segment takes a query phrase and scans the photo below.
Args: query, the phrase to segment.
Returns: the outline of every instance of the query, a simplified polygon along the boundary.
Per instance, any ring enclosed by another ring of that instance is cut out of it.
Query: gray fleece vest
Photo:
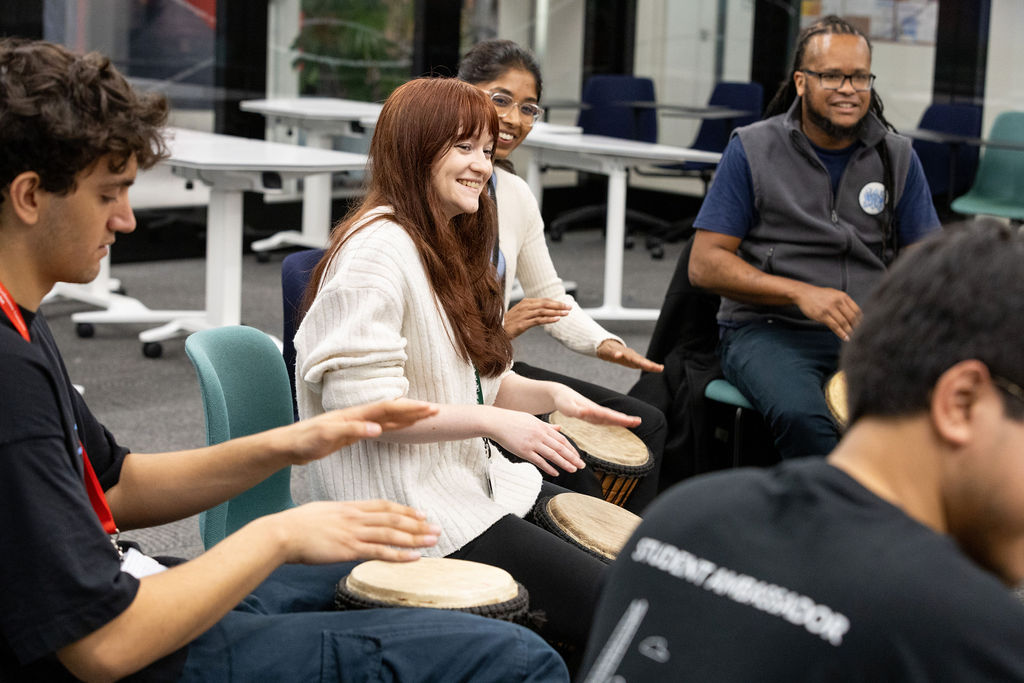
[[[737,129],[749,163],[759,219],[740,244],[737,255],[763,272],[846,292],[861,306],[886,267],[883,259],[884,169],[876,145],[884,139],[891,159],[894,208],[902,195],[911,157],[910,140],[888,132],[875,116],[870,113],[860,140],[864,144],[853,152],[841,177],[837,192],[833,195],[830,176],[800,127],[800,98],[796,99],[787,113]],[[805,317],[796,306],[770,306],[738,302],[723,297],[718,318],[735,323],[771,318],[806,327],[825,327]]]

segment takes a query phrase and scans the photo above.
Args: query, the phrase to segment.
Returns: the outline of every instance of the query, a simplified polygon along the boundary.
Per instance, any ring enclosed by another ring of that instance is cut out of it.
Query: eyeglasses
[[[840,72],[820,72],[807,69],[799,69],[804,73],[818,77],[821,88],[828,90],[838,90],[842,88],[846,80],[849,80],[855,91],[870,91],[876,78],[874,74],[869,74],[857,73],[848,75]]]
[[[999,376],[993,375],[992,378],[993,383],[999,388],[1014,398],[1023,403],[1024,403],[1024,388],[1009,380]]]
[[[509,95],[499,92],[483,91],[487,93],[497,110],[499,117],[503,117],[510,113],[513,108],[518,108],[520,115],[529,121],[531,126],[540,119],[544,112],[543,108],[533,103],[521,103],[517,102]]]

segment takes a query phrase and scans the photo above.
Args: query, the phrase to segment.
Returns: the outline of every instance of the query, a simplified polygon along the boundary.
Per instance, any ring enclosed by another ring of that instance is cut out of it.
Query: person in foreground
[[[537,325],[569,349],[644,372],[661,372],[662,366],[645,358],[588,316],[567,292],[555,270],[546,243],[539,205],[526,183],[512,171],[510,154],[521,145],[543,114],[540,104],[542,81],[539,65],[531,53],[511,40],[495,39],[478,42],[461,59],[457,77],[486,91],[499,115],[500,127],[494,150],[495,168],[488,187],[497,208],[499,243],[494,252],[499,278],[503,280],[506,312],[502,324],[513,339]],[[600,404],[642,418],[633,430],[649,449],[656,467],[638,483],[624,507],[639,514],[658,492],[658,472],[666,435],[666,419],[659,409],[647,403],[606,388],[552,372],[517,360],[512,369],[521,376],[564,383]],[[562,475],[553,481],[564,487],[600,496],[600,488],[592,476]],[[526,297],[508,309],[513,281],[519,279]]]
[[[923,171],[909,139],[894,133],[885,118],[871,69],[871,44],[851,23],[830,15],[804,29],[798,39],[790,74],[769,105],[763,121],[738,129],[723,154],[713,183],[693,225],[697,228],[689,264],[690,282],[722,296],[719,314],[721,371],[767,420],[781,458],[828,454],[838,440],[838,431],[826,405],[822,385],[835,370],[841,345],[860,321],[862,302],[899,251],[940,227]]]
[[[554,410],[591,422],[635,426],[639,419],[599,406],[564,385],[524,378],[509,370],[513,348],[500,320],[504,311],[499,284],[490,257],[495,232],[493,204],[485,191],[499,122],[492,103],[479,89],[455,79],[416,79],[397,88],[384,104],[369,149],[371,176],[364,201],[335,229],[328,249],[311,276],[305,315],[296,334],[296,393],[301,417],[375,400],[408,397],[437,404],[438,413],[409,427],[357,443],[309,466],[309,479],[315,496],[335,501],[380,496],[417,507],[442,528],[438,543],[425,553],[487,563],[505,569],[529,590],[531,607],[546,613],[543,636],[582,651],[605,565],[593,556],[525,519],[542,493],[541,473],[582,469],[583,461],[558,429],[534,416]],[[490,438],[522,460],[514,464],[489,443]],[[544,482],[551,494],[560,488]]]
[[[625,680],[776,681],[1024,681],[1024,607],[1009,589],[1024,580],[1024,368],[1019,345],[1024,331],[1024,234],[991,224],[949,229],[904,255],[865,304],[864,317],[841,356],[849,389],[850,426],[829,458],[790,461],[771,470],[744,470],[704,476],[676,486],[658,499],[610,571],[586,657],[587,681]]]
[[[160,454],[128,453],[96,419],[73,386],[39,305],[56,281],[85,283],[94,278],[114,238],[136,227],[127,194],[139,168],[149,167],[166,153],[161,131],[168,111],[163,96],[137,95],[104,56],[77,56],[54,44],[5,39],[0,40],[0,333],[0,524],[4,529],[0,550],[0,680],[61,680],[336,680],[389,675],[402,680],[439,680],[445,677],[544,680],[566,678],[564,666],[553,650],[526,629],[486,619],[429,610],[329,612],[335,584],[353,565],[337,563],[364,558],[411,561],[436,541],[440,530],[415,509],[385,501],[315,503],[257,519],[193,561],[158,561],[117,540],[117,531],[184,519],[240,493],[284,466],[306,463],[356,441],[410,425],[438,411],[425,403],[405,400],[355,407],[207,448]]]

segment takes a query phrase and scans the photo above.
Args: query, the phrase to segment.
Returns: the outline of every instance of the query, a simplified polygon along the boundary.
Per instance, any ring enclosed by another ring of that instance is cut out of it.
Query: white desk
[[[542,196],[542,164],[567,167],[608,176],[608,207],[606,221],[606,242],[603,303],[599,308],[586,310],[592,317],[607,320],[657,320],[658,309],[625,308],[622,304],[622,279],[626,205],[627,170],[630,166],[653,163],[677,163],[693,161],[717,164],[721,155],[717,153],[610,137],[584,134],[549,134],[536,129],[522,143],[532,151],[527,171],[527,181],[538,201]]]
[[[383,104],[334,98],[293,97],[242,101],[240,109],[264,115],[272,124],[291,127],[302,132],[306,146],[330,149],[333,136],[364,137],[367,130],[374,128]],[[321,248],[326,245],[331,223],[331,182],[329,174],[309,176],[304,182],[302,232],[285,231],[251,244],[254,251],[261,252],[284,246],[302,246],[310,248]],[[549,134],[580,133],[580,127],[538,122],[533,130]]]
[[[239,106],[242,110],[261,114],[274,124],[292,127],[303,132],[306,146],[330,150],[333,136],[364,136],[361,121],[375,122],[383,104],[334,98],[294,97],[242,101]],[[307,176],[304,181],[302,231],[285,231],[251,244],[253,251],[261,252],[285,246],[301,246],[309,248],[321,248],[326,245],[331,225],[331,175],[327,173]]]
[[[311,174],[363,169],[366,162],[365,155],[306,148],[285,144],[179,129],[168,129],[168,144],[171,156],[166,162],[177,176],[194,181],[200,181],[210,187],[207,222],[206,269],[206,309],[199,311],[152,311],[134,299],[115,295],[106,310],[73,314],[72,318],[75,323],[136,323],[167,322],[160,327],[139,334],[146,356],[160,356],[159,342],[186,333],[210,327],[240,324],[243,191],[272,191],[280,189],[284,179],[303,177]],[[108,283],[99,281],[107,274],[101,268],[101,276],[89,286],[98,291],[109,290]]]

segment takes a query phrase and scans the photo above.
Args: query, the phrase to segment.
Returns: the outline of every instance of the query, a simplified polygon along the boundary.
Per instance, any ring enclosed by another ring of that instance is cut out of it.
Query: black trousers
[[[658,476],[661,466],[667,430],[665,415],[657,407],[638,399],[601,386],[539,368],[518,361],[513,364],[513,370],[522,376],[532,379],[557,382],[566,385],[598,404],[631,415],[641,416],[641,424],[632,430],[647,446],[654,460],[654,469],[637,483],[624,507],[637,514],[641,514],[658,493]],[[560,472],[556,478],[544,473],[545,479],[569,490],[601,497],[601,486],[591,470],[588,468],[574,473]]]
[[[482,563],[503,568],[529,591],[531,611],[542,610],[545,620],[537,632],[562,651],[571,670],[584,650],[607,567],[601,560],[534,523],[531,514],[525,519],[507,514],[484,532],[448,557]],[[540,495],[541,499],[567,491],[560,487],[544,481]]]

